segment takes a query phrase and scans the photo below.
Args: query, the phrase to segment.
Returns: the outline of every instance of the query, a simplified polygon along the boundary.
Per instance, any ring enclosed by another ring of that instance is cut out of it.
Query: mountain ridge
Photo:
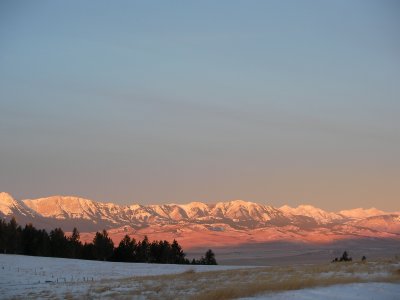
[[[0,216],[6,219],[14,215],[19,223],[31,223],[37,226],[49,229],[60,227],[67,231],[71,231],[74,226],[78,227],[81,232],[93,233],[104,228],[119,236],[125,232],[135,236],[153,235],[157,236],[161,234],[182,239],[192,239],[190,243],[195,243],[194,237],[200,237],[204,240],[215,238],[215,243],[234,243],[236,237],[238,242],[243,241],[257,242],[266,240],[295,239],[293,240],[326,241],[351,237],[369,237],[400,238],[400,214],[395,212],[385,212],[376,208],[345,210],[337,212],[331,212],[309,205],[300,205],[296,207],[285,205],[278,208],[273,206],[240,200],[227,201],[210,204],[199,202],[192,202],[185,204],[177,204],[143,205],[139,204],[119,205],[110,202],[106,203],[73,196],[55,196],[33,199],[15,200],[9,193],[0,192]]]

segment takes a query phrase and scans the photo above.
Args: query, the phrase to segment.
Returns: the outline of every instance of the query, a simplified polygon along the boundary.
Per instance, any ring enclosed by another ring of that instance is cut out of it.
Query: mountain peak
[[[242,205],[254,205],[252,204],[260,205],[254,202],[248,201],[247,201],[240,199],[235,199],[237,200],[228,201],[228,203]]]
[[[18,202],[8,193],[4,192],[0,192],[0,212],[1,212],[5,215],[10,215],[13,211],[14,209],[18,207]]]
[[[49,197],[34,199],[29,199],[23,200],[23,203],[30,208],[40,214],[46,217],[66,218],[68,216],[74,215],[79,216],[84,218],[88,218],[96,209],[96,205],[97,203],[91,200],[74,196],[65,196],[58,195]]]
[[[6,192],[0,192],[0,203],[6,204],[10,204],[14,202],[15,202],[15,201],[11,195],[12,194],[10,194]]]
[[[291,207],[287,205],[280,207],[280,211],[281,209],[285,215],[293,215],[306,216],[315,219],[318,223],[322,224],[329,223],[333,221],[342,219],[344,217],[339,214],[334,213],[326,211],[308,204],[302,204],[304,205],[299,205],[295,208]]]
[[[304,228],[309,229],[328,228],[332,226],[353,226],[363,220],[368,228],[374,226],[381,229],[391,227],[390,232],[396,232],[400,222],[398,214],[391,216],[386,213],[375,208],[365,209],[359,208],[352,210],[345,210],[338,213],[326,211],[308,204],[299,205],[295,208],[285,205],[279,208],[240,199],[212,204],[197,202],[182,204],[141,205],[137,204],[123,205],[99,202],[75,196],[63,196],[59,195],[42,198],[18,201],[13,199],[11,195],[3,192],[0,196],[0,214],[8,217],[12,215],[19,216],[22,222],[36,222],[40,220],[59,226],[75,226],[79,225],[84,230],[95,230],[115,228],[125,226],[130,226],[136,230],[143,228],[171,228],[176,225],[176,235],[181,227],[190,228],[194,226],[198,228],[202,227],[206,230],[220,226],[230,227],[241,230],[250,230],[256,228],[262,230],[277,228],[284,231],[289,227],[295,226],[296,230]],[[379,218],[365,220],[372,216],[382,216]]]
[[[381,210],[380,210],[373,207],[368,209],[359,208],[347,210],[343,210],[338,213],[346,217],[357,219],[365,218],[369,217],[382,215],[387,214],[387,213]]]
[[[22,202],[14,199],[11,195],[11,194],[4,192],[0,192],[0,214],[2,214],[6,216],[15,215],[32,216],[36,214]]]

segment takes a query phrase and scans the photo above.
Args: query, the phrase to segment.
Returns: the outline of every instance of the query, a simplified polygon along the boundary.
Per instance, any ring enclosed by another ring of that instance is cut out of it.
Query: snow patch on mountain
[[[279,208],[242,200],[227,201],[210,204],[199,202],[193,202],[186,204],[143,205],[138,204],[126,205],[119,205],[111,203],[103,203],[83,198],[70,196],[57,196],[19,201],[14,199],[8,193],[0,193],[0,214],[7,218],[11,216],[16,216],[18,222],[22,224],[31,222],[40,226],[44,225],[48,228],[60,227],[72,229],[75,225],[83,232],[92,232],[96,230],[121,228],[121,234],[130,228],[137,234],[154,236],[158,234],[185,241],[190,245],[193,241],[191,236],[218,245],[225,243],[239,243],[245,241],[260,242],[277,239],[304,239],[321,242],[348,237],[400,237],[400,215],[395,213],[390,214],[376,209],[359,209],[344,211],[338,213],[328,212],[310,205],[301,205],[294,208],[286,205]]]
[[[383,215],[387,214],[387,213],[381,210],[379,210],[375,208],[366,209],[360,208],[355,208],[357,209],[343,210],[338,213],[346,217],[357,219],[361,219],[369,217]]]
[[[332,212],[328,212],[310,205],[299,205],[298,207],[294,208],[287,205],[283,205],[285,206],[280,207],[280,209],[284,214],[284,215],[288,217],[299,216],[305,216],[309,217],[313,219],[319,224],[325,224],[334,222],[343,219],[343,216],[340,215]]]
[[[10,194],[3,192],[1,192],[0,195],[0,210],[4,215],[8,215],[12,213],[13,211],[13,207],[15,210],[18,206],[18,205],[15,200],[14,200]]]
[[[21,202],[16,200],[9,194],[5,192],[0,192],[0,213],[4,215],[5,216],[15,215],[16,214],[20,214],[24,216],[30,216],[30,217],[35,215],[35,212],[30,209]]]

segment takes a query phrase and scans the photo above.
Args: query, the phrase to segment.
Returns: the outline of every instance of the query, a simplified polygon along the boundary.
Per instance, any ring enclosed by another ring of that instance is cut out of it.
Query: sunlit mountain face
[[[17,200],[3,191],[0,195],[0,216],[9,220],[13,215],[19,224],[32,223],[35,227],[51,229],[59,227],[68,232],[77,226],[83,240],[91,240],[97,230],[107,229],[114,240],[119,241],[126,233],[140,240],[146,235],[151,239],[176,239],[187,248],[206,246],[224,246],[273,241],[294,241],[314,243],[324,243],[346,239],[377,238],[400,239],[400,212],[385,212],[374,208],[366,209],[359,208],[337,212],[330,212],[308,205],[301,205],[295,208],[286,205],[279,208],[261,204],[239,200],[210,204],[195,202],[186,204],[134,205],[119,205],[112,203],[103,203],[72,196],[55,196],[36,199]]]

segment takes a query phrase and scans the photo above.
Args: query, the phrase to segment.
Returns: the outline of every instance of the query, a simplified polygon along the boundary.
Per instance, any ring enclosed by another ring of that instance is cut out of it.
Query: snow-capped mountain
[[[379,210],[375,208],[366,209],[360,208],[355,208],[357,209],[347,210],[343,210],[338,213],[343,216],[355,219],[362,219],[364,218],[376,216],[388,214],[388,213],[381,210]]]
[[[361,227],[373,229],[379,231],[383,231],[391,233],[400,233],[400,215],[398,214],[382,214],[380,215],[367,217],[367,218],[359,220],[355,223],[357,226],[361,226]]]
[[[192,202],[187,204],[135,205],[119,205],[112,203],[104,203],[82,198],[70,196],[55,196],[36,199],[16,200],[6,193],[0,193],[0,215],[7,219],[14,215],[20,224],[32,223],[36,226],[49,229],[60,227],[69,232],[74,227],[78,227],[82,233],[96,231],[105,228],[116,234],[121,235],[127,232],[133,235],[157,235],[177,237],[181,240],[198,238],[204,240],[215,239],[215,244],[222,243],[237,243],[242,241],[259,242],[274,239],[320,241],[328,241],[345,237],[379,237],[400,238],[400,217],[398,213],[387,213],[374,208],[368,209],[358,209],[335,212],[330,212],[308,205],[301,205],[295,208],[286,205],[279,208],[247,201],[239,200],[209,204],[198,202]]]
[[[282,212],[275,208],[251,202],[247,202],[242,200],[235,200],[228,202],[220,202],[215,205],[210,212],[212,216],[223,218],[230,219],[234,221],[247,221],[266,222],[276,217],[283,217]]]
[[[214,205],[197,202],[186,204],[138,205],[136,204],[128,206],[118,205],[111,203],[102,203],[83,198],[67,196],[53,196],[49,197],[36,199],[28,199],[20,201],[21,205],[26,206],[37,214],[43,217],[61,220],[76,219],[90,220],[98,223],[107,221],[112,224],[125,225],[133,225],[154,223],[197,222],[219,221],[223,220],[240,224],[242,222],[267,222],[277,218],[285,218],[280,210],[272,207],[242,200],[238,200],[227,202],[220,202]]]
[[[117,223],[120,218],[124,216],[124,211],[122,211],[121,207],[112,203],[105,203],[95,202],[91,200],[77,197],[65,196],[51,196],[53,197],[41,198],[32,200],[30,199],[24,200],[21,202],[37,213],[44,217],[49,217],[59,219],[80,219],[95,220],[100,219],[107,220],[113,223]]]
[[[319,224],[327,224],[332,223],[343,220],[345,218],[339,214],[331,212],[328,212],[310,205],[300,205],[295,208],[286,205],[279,208],[284,213],[284,215],[288,217],[299,216],[305,216],[313,219]]]
[[[15,200],[10,194],[4,192],[0,192],[0,213],[6,216],[9,215],[20,215],[28,217],[33,217],[36,215],[35,211],[26,206],[23,202]]]

